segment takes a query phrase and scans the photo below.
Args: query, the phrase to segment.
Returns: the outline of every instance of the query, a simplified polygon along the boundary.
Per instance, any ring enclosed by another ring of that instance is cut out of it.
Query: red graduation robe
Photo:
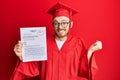
[[[87,51],[84,45],[84,41],[80,38],[75,37],[71,36],[69,36],[63,45],[61,49],[62,50],[59,50],[55,41],[55,38],[53,37],[48,37],[47,42],[47,51],[48,59],[47,61],[35,62],[21,62],[19,61],[17,65],[11,78],[11,80],[23,80],[28,78],[28,80],[31,80],[30,77],[34,77],[39,75],[39,79],[31,79],[34,80],[89,80],[90,78],[90,68],[88,62],[87,55]],[[93,75],[96,71],[97,67],[95,63],[95,61],[92,66],[91,64],[92,69],[94,69],[93,72],[94,70]]]

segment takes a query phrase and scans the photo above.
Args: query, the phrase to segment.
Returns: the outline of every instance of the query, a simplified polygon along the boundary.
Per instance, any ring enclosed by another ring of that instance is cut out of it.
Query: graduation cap
[[[63,16],[67,17],[71,19],[71,18],[74,14],[78,13],[78,10],[75,9],[63,3],[59,2],[57,2],[53,7],[48,10],[48,13],[54,16],[53,17],[53,18],[61,16]]]

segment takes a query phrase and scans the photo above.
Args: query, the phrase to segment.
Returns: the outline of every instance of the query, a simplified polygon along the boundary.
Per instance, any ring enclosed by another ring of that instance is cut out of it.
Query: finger
[[[14,52],[16,53],[20,51],[18,47],[14,47]]]
[[[23,45],[22,41],[18,41],[18,43],[16,44],[23,46]]]
[[[99,49],[102,49],[102,42],[101,41],[97,41],[97,46],[98,44]]]
[[[95,42],[99,45],[102,45],[102,42],[100,41]]]
[[[23,46],[21,42],[18,42],[15,46],[15,48],[22,48],[22,46]]]
[[[22,44],[22,41],[19,40],[18,43],[21,44]]]
[[[21,52],[22,50],[22,45],[18,44],[16,44],[14,48],[14,51],[17,52]]]
[[[97,45],[97,41],[94,45],[95,47]]]
[[[95,46],[97,45],[97,42],[96,42],[92,45]]]

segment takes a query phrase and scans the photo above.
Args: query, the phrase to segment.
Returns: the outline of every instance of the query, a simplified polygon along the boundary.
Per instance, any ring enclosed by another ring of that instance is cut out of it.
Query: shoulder
[[[80,36],[73,36],[74,39],[77,45],[82,47],[87,48],[86,45],[84,38]]]
[[[85,44],[84,39],[80,36],[69,35],[67,42],[73,44],[75,44],[77,46],[84,46]]]
[[[73,36],[71,37],[79,43],[84,43],[85,42],[83,38],[84,37],[78,36]]]

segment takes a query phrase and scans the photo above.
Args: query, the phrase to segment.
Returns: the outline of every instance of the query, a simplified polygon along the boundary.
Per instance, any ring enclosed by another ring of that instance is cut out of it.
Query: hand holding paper
[[[33,28],[20,28],[21,36],[21,40],[23,43],[23,48],[22,52],[23,62],[34,61],[36,61],[47,60],[47,56],[46,41],[46,28],[44,27],[35,27]]]

